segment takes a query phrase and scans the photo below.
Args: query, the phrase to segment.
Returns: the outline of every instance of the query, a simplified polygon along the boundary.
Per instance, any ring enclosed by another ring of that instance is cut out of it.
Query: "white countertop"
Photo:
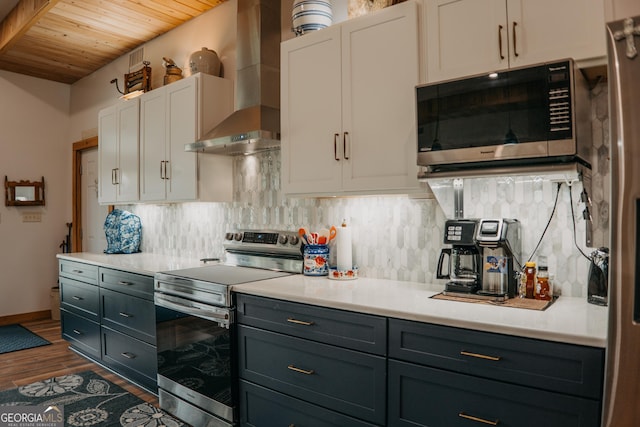
[[[350,281],[336,281],[321,277],[293,275],[286,277],[233,286],[233,292],[248,294],[396,318],[540,339],[605,348],[607,339],[608,308],[587,304],[586,298],[561,297],[544,311],[451,301],[437,300],[429,298],[442,290],[442,285],[429,285],[421,283],[367,278],[363,277]],[[83,253],[57,254],[58,259],[76,261],[141,274],[152,275],[159,271],[167,271],[202,266],[202,261],[148,253],[126,254]]]
[[[604,348],[606,344],[608,315],[607,308],[587,303],[586,298],[560,297],[544,311],[431,299],[430,297],[438,293],[438,288],[420,283],[365,278],[349,281],[336,281],[321,277],[295,275],[286,277],[233,286],[234,292],[274,298],[371,314],[512,335]]]
[[[154,275],[156,272],[203,266],[201,261],[193,259],[147,253],[142,252],[133,254],[111,254],[97,253],[82,252],[76,253],[57,254],[57,258],[66,260],[82,262],[99,266],[122,270],[134,273],[149,275]]]

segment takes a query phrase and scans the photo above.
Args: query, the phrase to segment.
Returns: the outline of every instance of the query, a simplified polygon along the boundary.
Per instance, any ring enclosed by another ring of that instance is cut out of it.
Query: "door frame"
[[[74,252],[82,252],[82,241],[80,231],[82,228],[82,183],[81,158],[83,151],[98,147],[98,137],[97,136],[78,141],[73,143],[72,168],[72,223],[71,246]]]

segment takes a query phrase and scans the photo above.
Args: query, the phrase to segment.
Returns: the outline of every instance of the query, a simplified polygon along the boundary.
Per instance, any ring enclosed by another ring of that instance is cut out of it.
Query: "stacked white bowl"
[[[292,30],[297,36],[305,34],[306,32],[313,31],[328,27],[332,24],[333,20],[331,0],[294,0],[292,14]]]

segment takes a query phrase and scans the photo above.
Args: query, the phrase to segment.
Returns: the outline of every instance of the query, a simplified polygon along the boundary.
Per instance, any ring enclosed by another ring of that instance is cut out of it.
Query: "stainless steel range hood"
[[[228,155],[244,154],[279,147],[280,143],[280,41],[281,37],[280,18],[280,1],[238,0],[237,7],[237,33],[236,111],[207,133],[198,141],[185,145],[185,150]]]

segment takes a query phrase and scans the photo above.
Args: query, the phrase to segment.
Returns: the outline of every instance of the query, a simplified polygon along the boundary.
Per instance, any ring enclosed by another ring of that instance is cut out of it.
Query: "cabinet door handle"
[[[119,183],[119,168],[115,168],[114,170],[115,176],[115,185],[118,185]]]
[[[163,167],[164,161],[160,161],[160,177],[161,179],[165,179],[164,176],[163,171]]]
[[[339,138],[339,134],[335,132],[334,137],[334,158],[336,161],[340,161],[340,158],[338,158],[337,151],[337,142]]]
[[[121,285],[126,286],[130,286],[134,284],[132,282],[124,281],[119,281],[118,284]]]
[[[305,326],[310,326],[314,325],[314,322],[311,322],[299,320],[292,318],[287,318],[287,322]]]
[[[82,335],[82,332],[76,329],[73,329],[73,333],[77,335]]]
[[[112,176],[111,174],[112,180],[112,185],[116,185],[115,176],[115,169],[116,168],[112,169]]]
[[[132,318],[134,316],[127,313],[123,312],[119,312],[119,315],[122,317],[128,318]]]
[[[165,179],[169,180],[170,178],[170,174],[167,172],[171,170],[168,167],[170,161],[164,161],[164,175]]]
[[[499,51],[499,55],[501,60],[504,60],[505,58],[503,54],[502,47],[503,46],[502,39],[502,34],[503,26],[501,25],[499,25],[498,33]]]
[[[77,301],[79,301],[83,300],[83,298],[78,296],[72,296],[72,300],[73,299]]]
[[[514,56],[516,57],[520,56],[519,55],[517,51],[517,41],[516,30],[517,22],[515,21],[513,21],[512,26],[513,46]]]
[[[126,358],[129,359],[135,359],[137,356],[135,354],[128,352],[122,352],[121,355]]]
[[[290,370],[307,375],[312,375],[316,372],[313,370],[306,370],[299,368],[298,368],[293,365],[289,365],[286,367]]]
[[[345,160],[349,160],[350,158],[351,157],[347,156],[347,137],[349,136],[349,132],[344,132],[343,143],[343,155]]]
[[[493,361],[500,361],[502,357],[496,356],[492,356],[476,353],[464,351],[460,351],[460,355],[477,358]]]
[[[496,426],[499,424],[499,420],[492,421],[466,414],[467,413],[461,412],[457,415],[462,418],[481,423],[489,425]]]

